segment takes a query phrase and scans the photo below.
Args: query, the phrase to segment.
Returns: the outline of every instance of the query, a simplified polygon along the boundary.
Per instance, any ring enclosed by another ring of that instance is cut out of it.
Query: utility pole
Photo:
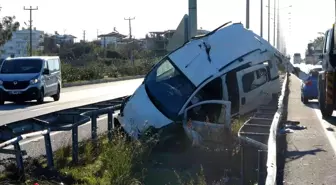
[[[250,0],[246,0],[246,29],[249,29],[249,21],[250,7]]]
[[[29,10],[30,12],[30,22],[29,20],[30,24],[30,56],[32,56],[32,11],[34,10],[38,10],[38,7],[34,8],[33,9],[31,5],[30,8],[25,8],[24,6],[24,10]]]
[[[263,0],[261,0],[260,4],[261,2],[261,9],[260,12],[261,10],[260,15],[260,37],[263,37]]]
[[[128,18],[124,18],[124,20],[128,20],[129,22],[129,38],[131,42],[131,43],[133,43],[132,38],[132,32],[131,21],[135,19],[135,17],[131,18],[130,17]],[[130,49],[130,57],[133,65],[134,65],[133,50],[133,44],[132,44]]]
[[[189,0],[188,3],[188,15],[189,13],[188,22],[188,35],[189,39],[197,35],[197,4],[197,0]]]
[[[270,5],[270,0],[268,0],[268,42],[270,42],[270,7],[271,3]]]
[[[83,32],[83,42],[85,42],[86,31],[84,29]]]
[[[128,20],[129,22],[129,37],[131,40],[132,36],[132,32],[131,21],[135,19],[135,17],[131,18],[130,17],[128,18],[124,18],[124,20]]]
[[[99,38],[98,39],[99,34],[99,30],[97,28],[97,41]]]
[[[276,0],[274,0],[274,22],[273,37],[273,45],[275,48],[275,44],[276,40],[275,41],[276,35]]]

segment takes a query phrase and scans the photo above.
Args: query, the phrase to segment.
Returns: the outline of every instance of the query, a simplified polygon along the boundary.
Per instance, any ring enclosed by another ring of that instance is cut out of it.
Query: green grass
[[[120,134],[117,131],[112,142],[108,141],[106,135],[100,136],[96,146],[90,141],[86,141],[80,144],[79,151],[79,164],[72,164],[71,151],[71,147],[64,147],[54,152],[55,170],[50,170],[46,168],[46,162],[45,158],[31,160],[30,164],[24,164],[29,166],[26,170],[26,182],[21,184],[32,184],[36,182],[40,185],[45,184],[58,184],[63,181],[66,184],[115,185],[128,185],[147,184],[162,185],[166,184],[179,185],[191,185],[193,184],[204,185],[208,182],[223,177],[226,169],[232,169],[238,173],[240,157],[239,148],[235,139],[229,140],[232,150],[229,154],[226,152],[222,153],[215,151],[204,151],[192,149],[188,149],[182,154],[153,154],[153,144],[139,141],[128,141]],[[248,117],[238,117],[232,121],[232,134],[236,137],[238,131]],[[12,173],[6,173],[0,175],[0,184],[9,179],[17,179],[12,169]],[[19,184],[15,180],[13,184]],[[190,157],[195,159],[189,161]],[[207,164],[210,162],[214,164]]]

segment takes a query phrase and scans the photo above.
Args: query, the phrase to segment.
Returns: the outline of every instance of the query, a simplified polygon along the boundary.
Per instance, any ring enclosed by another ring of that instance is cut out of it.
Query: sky
[[[38,7],[38,10],[33,11],[33,26],[48,33],[53,33],[56,31],[61,34],[65,33],[75,35],[78,39],[83,39],[83,33],[85,29],[85,40],[92,40],[97,37],[97,33],[102,34],[112,32],[114,27],[121,33],[128,35],[129,31],[128,21],[123,18],[136,17],[132,22],[132,34],[137,38],[144,38],[145,34],[151,31],[163,31],[169,29],[176,29],[184,14],[188,14],[188,1],[186,0],[120,0],[97,0],[91,1],[87,0],[83,1],[76,0],[59,0],[55,1],[45,0],[1,0],[0,5],[1,9],[0,13],[0,17],[7,16],[16,16],[16,20],[20,22],[21,26],[26,27],[23,22],[29,23],[29,11],[24,10],[24,5],[27,9],[30,5],[34,8]],[[334,0],[281,0],[280,5],[281,30],[286,41],[287,50],[291,56],[298,51],[303,57],[308,42],[318,36],[318,32],[325,32],[333,23],[335,19],[335,7]],[[197,0],[198,28],[202,28],[210,31],[224,23],[229,21],[246,23],[246,0]],[[261,0],[250,0],[250,29],[260,35],[260,4]],[[264,0],[263,23],[263,36],[267,41],[267,20],[268,16],[267,7],[268,0]],[[270,42],[273,43],[273,20],[271,20],[271,27]],[[271,19],[273,16],[273,9],[274,5],[273,0],[271,0]],[[288,8],[291,4],[292,8]]]

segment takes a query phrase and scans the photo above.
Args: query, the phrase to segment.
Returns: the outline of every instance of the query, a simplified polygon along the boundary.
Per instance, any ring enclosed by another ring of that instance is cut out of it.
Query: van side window
[[[47,69],[48,69],[48,65],[47,61],[44,61],[44,70]]]
[[[49,58],[48,63],[48,67],[50,71],[50,72],[54,72],[55,69],[53,60],[50,60]]]
[[[56,71],[58,71],[60,68],[60,64],[58,59],[55,59],[54,62],[55,66],[54,66]]]
[[[267,76],[267,70],[264,68],[262,68],[257,70],[246,74],[242,77],[243,87],[243,89],[245,93],[253,90],[257,88],[266,83],[268,79]]]
[[[251,87],[253,82],[255,78],[255,74],[254,76],[255,72],[253,71],[251,72],[246,74],[242,77],[242,81],[243,87],[244,92],[248,92],[252,90]]]

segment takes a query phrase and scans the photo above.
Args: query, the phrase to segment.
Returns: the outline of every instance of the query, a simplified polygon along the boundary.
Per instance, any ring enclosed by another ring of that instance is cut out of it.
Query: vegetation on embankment
[[[159,62],[159,58],[153,58],[149,59],[136,59],[133,64],[130,60],[106,59],[100,59],[96,61],[88,62],[84,65],[75,65],[68,61],[62,61],[62,75],[63,83],[75,82],[82,81],[88,81],[101,79],[108,78],[116,78],[130,76],[145,75],[158,60]]]
[[[139,141],[128,141],[120,134],[117,131],[112,142],[108,142],[107,137],[103,134],[99,139],[96,149],[91,141],[85,141],[80,146],[79,164],[72,164],[71,159],[71,147],[66,147],[54,152],[55,170],[50,170],[46,168],[46,162],[45,158],[35,159],[28,159],[25,165],[26,169],[26,180],[21,184],[32,184],[37,182],[39,185],[44,184],[60,184],[60,182],[67,184],[88,184],[92,185],[99,184],[125,185],[140,184],[158,185],[163,184],[178,184],[182,185],[200,184],[198,185],[212,184],[212,182],[222,182],[230,180],[226,184],[236,184],[239,176],[240,159],[240,155],[238,143],[236,139],[236,133],[245,120],[241,119],[233,120],[232,129],[234,134],[225,138],[224,144],[214,148],[209,147],[195,148],[186,146],[182,151],[174,151],[169,148],[170,152],[155,148],[156,140],[150,139]],[[15,165],[11,164],[6,166],[7,170],[0,176],[0,184],[18,184],[21,177],[16,176]]]

